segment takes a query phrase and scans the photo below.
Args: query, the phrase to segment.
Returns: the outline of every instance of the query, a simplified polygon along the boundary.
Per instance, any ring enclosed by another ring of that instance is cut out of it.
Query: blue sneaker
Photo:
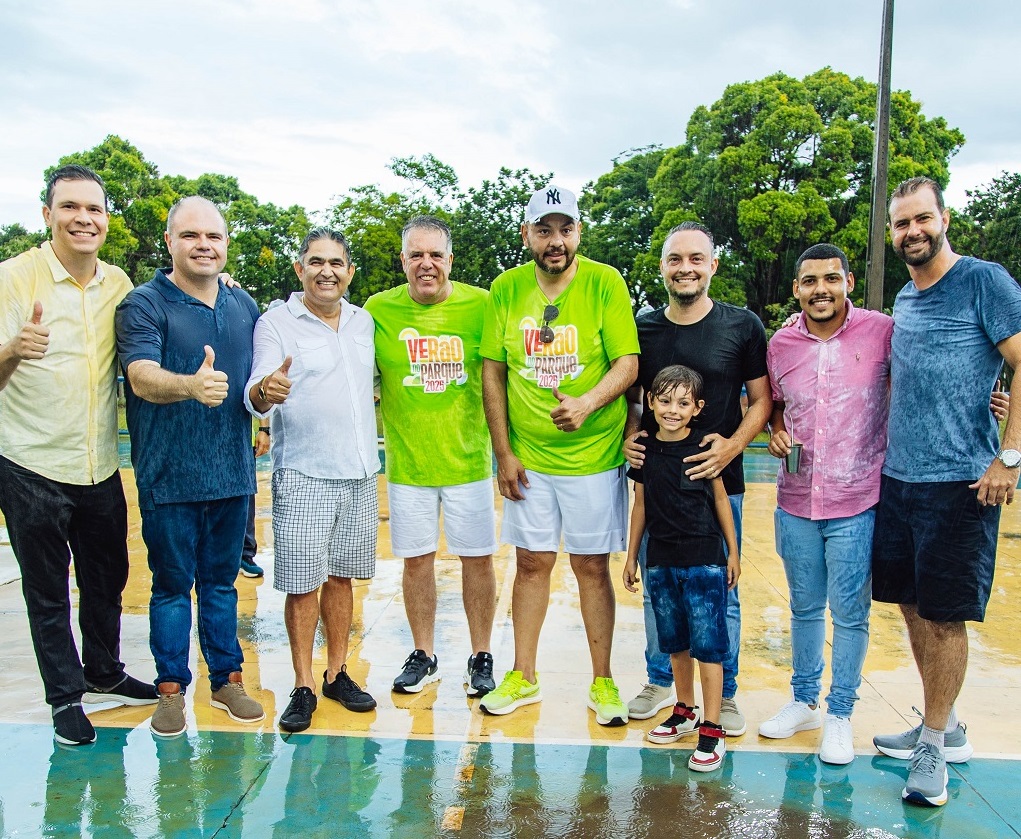
[[[240,573],[244,576],[250,578],[259,578],[264,576],[264,572],[263,568],[251,561],[244,558],[242,558],[240,562]]]

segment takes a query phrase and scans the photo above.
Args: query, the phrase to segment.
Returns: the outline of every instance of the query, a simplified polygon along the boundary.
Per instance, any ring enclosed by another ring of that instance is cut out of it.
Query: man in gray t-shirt
[[[1021,289],[1001,266],[954,254],[945,236],[950,220],[939,185],[927,178],[914,178],[899,184],[890,201],[890,228],[894,249],[907,265],[911,279],[895,300],[892,348],[889,441],[876,517],[873,551],[873,598],[901,606],[925,692],[924,723],[907,733],[873,738],[877,748],[889,756],[912,760],[903,799],[936,807],[946,802],[946,762],[965,762],[973,752],[953,707],[967,671],[968,641],[965,620],[983,620],[992,585],[1000,505],[1012,501],[1021,468],[1021,410],[1010,407],[1001,449],[996,423],[989,411],[989,398],[1004,359],[1015,369],[1021,362]]]

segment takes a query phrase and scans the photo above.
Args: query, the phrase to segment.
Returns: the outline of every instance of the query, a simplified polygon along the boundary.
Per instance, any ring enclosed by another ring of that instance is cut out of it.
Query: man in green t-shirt
[[[629,291],[617,270],[577,255],[581,226],[576,196],[552,183],[531,196],[521,228],[522,240],[534,260],[502,274],[492,284],[482,342],[484,403],[497,461],[499,489],[504,500],[501,540],[516,545],[517,567],[512,604],[515,647],[515,666],[480,705],[485,712],[504,715],[541,699],[536,663],[538,639],[548,606],[551,574],[562,539],[578,582],[581,610],[590,647],[594,678],[587,701],[600,725],[624,725],[629,715],[609,671],[615,604],[608,566],[609,552],[624,550],[627,504],[621,437],[627,413],[623,393],[636,378],[638,344]]]
[[[375,351],[380,380],[380,400],[384,431],[392,553],[404,558],[403,597],[415,647],[392,686],[397,693],[418,693],[428,683],[438,680],[438,662],[433,646],[437,595],[433,568],[439,541],[439,513],[442,506],[447,547],[462,559],[462,593],[472,647],[463,681],[469,696],[483,696],[494,688],[491,642],[496,586],[491,554],[496,550],[491,446],[482,405],[480,342],[488,291],[449,280],[453,259],[450,230],[446,223],[432,216],[416,216],[403,227],[401,261],[409,283],[371,296],[364,305],[375,321]]]

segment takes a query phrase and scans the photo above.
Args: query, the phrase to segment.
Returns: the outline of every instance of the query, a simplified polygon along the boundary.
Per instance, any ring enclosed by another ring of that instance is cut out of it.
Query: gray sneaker
[[[947,802],[947,784],[948,776],[945,758],[934,745],[920,741],[911,755],[911,766],[905,787],[902,792],[902,798],[911,803],[929,806],[941,806]]]
[[[185,708],[185,699],[179,684],[166,682],[158,686],[159,697],[157,706],[150,721],[150,727],[153,733],[160,737],[174,737],[183,733],[186,729]]]
[[[265,713],[261,704],[246,694],[240,672],[230,673],[228,682],[212,693],[210,703],[212,707],[225,710],[232,719],[244,723],[253,723],[258,722],[265,718]]]
[[[911,759],[921,733],[922,723],[912,729],[895,735],[878,735],[873,738],[873,742],[878,751],[892,758],[903,760]],[[945,734],[944,754],[947,763],[964,763],[973,755],[973,748],[966,737],[966,725],[961,722],[956,729]],[[921,713],[916,707],[913,711],[921,717]]]
[[[727,737],[735,737],[743,735],[746,731],[747,727],[745,718],[739,709],[734,698],[723,698],[721,703],[720,726],[725,730]]]
[[[670,707],[674,704],[674,693],[672,687],[665,687],[649,683],[627,704],[629,719],[644,720],[650,718],[663,709]]]

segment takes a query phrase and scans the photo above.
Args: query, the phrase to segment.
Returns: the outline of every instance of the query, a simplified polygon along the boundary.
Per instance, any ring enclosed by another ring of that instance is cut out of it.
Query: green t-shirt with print
[[[551,475],[588,475],[605,471],[623,464],[622,437],[626,416],[626,402],[623,395],[588,417],[580,429],[569,434],[556,429],[549,414],[558,405],[552,387],[567,395],[581,396],[599,383],[615,359],[640,352],[629,292],[621,275],[612,267],[578,256],[578,271],[568,286],[554,301],[549,301],[536,283],[534,261],[501,274],[492,284],[481,350],[482,357],[507,364],[507,397],[511,449],[526,468]],[[545,345],[538,339],[545,309],[552,302],[560,311],[551,325],[555,336],[553,342]]]
[[[386,453],[386,475],[391,482],[419,486],[452,486],[492,477],[491,444],[482,404],[480,344],[488,291],[453,281],[448,299],[428,306],[413,301],[405,284],[371,296],[363,306],[374,318],[376,363],[380,378],[380,402]]]

